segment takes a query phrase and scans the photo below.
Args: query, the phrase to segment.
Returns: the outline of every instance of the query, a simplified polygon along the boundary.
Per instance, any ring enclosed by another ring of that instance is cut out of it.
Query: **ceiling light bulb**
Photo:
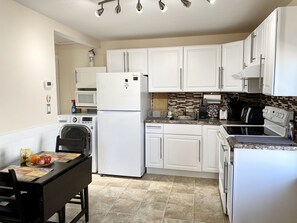
[[[136,9],[137,13],[142,13],[143,9],[142,8],[142,4],[141,6],[140,0],[138,0],[138,2],[136,6]]]
[[[159,3],[159,7],[162,12],[166,12],[167,10],[167,6],[161,1],[163,0],[160,0]]]
[[[216,0],[207,0],[210,4],[214,4]]]
[[[190,7],[191,6],[191,2],[187,0],[181,0],[181,1],[185,7]]]
[[[119,0],[118,1],[118,3],[116,7],[115,6],[115,11],[118,15],[121,11],[121,7],[119,3]]]
[[[103,13],[104,11],[103,4],[101,4],[101,8],[96,11],[95,14],[96,17],[100,17]]]

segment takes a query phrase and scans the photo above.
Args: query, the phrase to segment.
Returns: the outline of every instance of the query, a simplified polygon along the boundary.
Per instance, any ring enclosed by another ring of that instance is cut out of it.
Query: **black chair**
[[[57,136],[56,143],[56,147],[55,151],[57,152],[72,153],[84,153],[85,145],[85,141],[82,137],[82,139],[78,139],[60,138],[60,136]],[[84,191],[80,191],[76,196],[71,199],[68,203],[77,204],[81,205],[81,213],[77,215],[73,221],[71,222],[76,222],[80,218],[83,213],[83,211],[85,208],[85,202],[89,202],[87,196],[85,197]],[[85,215],[85,221],[88,222],[89,218],[88,212],[86,212]]]
[[[39,205],[38,200],[34,200],[34,196],[28,191],[21,191],[18,180],[17,180],[15,172],[13,169],[9,169],[9,173],[0,172],[0,222],[19,222],[23,223],[34,222],[40,222],[39,217]],[[59,218],[59,222],[65,223],[65,207],[58,211]]]

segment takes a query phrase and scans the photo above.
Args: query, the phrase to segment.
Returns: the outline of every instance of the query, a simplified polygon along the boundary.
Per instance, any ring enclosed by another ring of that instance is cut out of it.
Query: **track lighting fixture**
[[[99,2],[98,3],[99,6],[100,4],[101,8],[95,11],[95,15],[98,17],[99,17],[103,14],[104,10],[103,5],[104,4],[115,1],[117,1],[117,4],[115,8],[115,13],[118,14],[121,12],[120,0],[103,0]],[[163,12],[165,12],[167,11],[167,7],[163,1],[164,0],[158,0],[160,10]],[[142,5],[140,1],[141,0],[137,0],[136,9],[137,13],[142,13],[143,9]],[[189,8],[191,5],[191,1],[189,0],[180,0],[185,7]],[[216,0],[205,0],[210,4],[214,4]]]
[[[159,7],[162,12],[166,12],[167,10],[167,6],[161,1],[163,0],[159,0]]]
[[[118,15],[121,11],[121,7],[119,1],[120,0],[117,0],[117,6],[115,7],[115,11]]]
[[[101,4],[101,8],[96,11],[95,14],[96,17],[100,17],[103,13],[104,11],[103,4]]]
[[[181,0],[181,1],[185,7],[190,7],[191,6],[191,2],[187,0]]]
[[[141,5],[140,0],[138,0],[136,7],[137,14],[138,13],[142,13],[143,9],[142,8],[142,3]]]
[[[210,3],[210,4],[214,4],[216,0],[208,0],[206,1]]]

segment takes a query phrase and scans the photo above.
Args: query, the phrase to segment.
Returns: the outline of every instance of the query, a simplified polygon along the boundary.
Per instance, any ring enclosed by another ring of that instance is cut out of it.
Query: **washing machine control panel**
[[[73,123],[76,123],[77,121],[77,117],[73,117],[72,120]]]
[[[93,120],[93,118],[91,117],[82,117],[82,123],[87,124],[92,124]]]

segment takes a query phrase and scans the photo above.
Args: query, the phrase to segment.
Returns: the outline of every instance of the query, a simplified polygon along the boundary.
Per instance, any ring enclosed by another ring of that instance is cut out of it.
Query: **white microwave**
[[[96,107],[97,106],[96,91],[75,91],[75,94],[76,106]]]

